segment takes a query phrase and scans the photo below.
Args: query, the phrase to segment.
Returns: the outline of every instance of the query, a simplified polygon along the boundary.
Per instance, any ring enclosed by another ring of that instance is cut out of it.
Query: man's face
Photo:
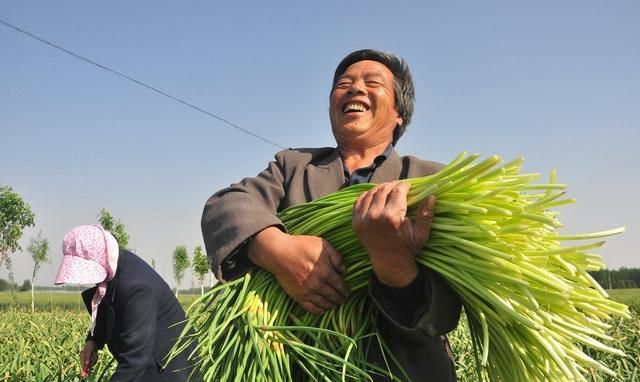
[[[387,141],[391,144],[393,131],[397,125],[403,122],[395,108],[394,83],[394,77],[390,70],[384,65],[376,61],[364,60],[352,64],[338,79],[332,91],[330,98],[330,117],[333,133],[339,143],[356,138],[366,143],[377,144]]]

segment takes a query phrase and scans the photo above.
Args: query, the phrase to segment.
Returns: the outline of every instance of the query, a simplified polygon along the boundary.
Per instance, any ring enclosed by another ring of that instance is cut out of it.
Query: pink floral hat
[[[91,302],[91,329],[92,336],[96,325],[98,307],[106,294],[107,283],[115,276],[119,253],[119,247],[116,239],[99,225],[82,225],[74,228],[65,235],[63,242],[63,259],[54,284],[62,284],[66,283],[77,284],[98,284]]]
[[[116,239],[99,225],[83,225],[74,228],[65,235],[63,242],[63,259],[54,284],[95,284],[111,280],[115,274],[119,249]]]

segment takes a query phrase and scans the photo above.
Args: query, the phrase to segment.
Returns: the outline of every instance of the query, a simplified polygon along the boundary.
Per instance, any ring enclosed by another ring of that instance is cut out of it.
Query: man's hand
[[[92,340],[88,340],[80,353],[80,360],[81,368],[80,377],[83,378],[87,376],[92,368],[96,363],[98,359],[96,343]]]
[[[341,254],[327,241],[321,238],[313,236],[301,236],[289,235],[274,227],[269,227],[257,234],[249,245],[249,258],[257,265],[273,273],[284,291],[310,313],[321,314],[344,302],[350,292],[341,274],[345,271]]]
[[[352,223],[354,231],[369,254],[373,269],[376,275],[381,282],[393,287],[402,287],[414,280],[418,272],[418,266],[415,260],[417,254],[429,237],[434,212],[435,196],[426,197],[418,208],[414,221],[407,217],[407,196],[410,185],[404,182],[384,183],[361,195],[354,204]]]

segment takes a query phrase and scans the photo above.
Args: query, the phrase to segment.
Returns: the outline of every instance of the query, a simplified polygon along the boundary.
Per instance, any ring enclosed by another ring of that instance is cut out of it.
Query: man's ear
[[[398,115],[396,119],[396,126],[402,126],[403,124],[403,118]]]

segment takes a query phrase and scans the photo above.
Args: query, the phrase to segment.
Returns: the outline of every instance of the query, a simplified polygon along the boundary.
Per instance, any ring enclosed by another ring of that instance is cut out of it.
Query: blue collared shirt
[[[390,143],[383,153],[374,158],[373,163],[369,166],[357,169],[352,173],[350,175],[348,169],[343,165],[343,170],[345,182],[343,186],[344,187],[362,183],[369,183],[374,172],[379,166],[381,166],[391,153],[393,147]]]

